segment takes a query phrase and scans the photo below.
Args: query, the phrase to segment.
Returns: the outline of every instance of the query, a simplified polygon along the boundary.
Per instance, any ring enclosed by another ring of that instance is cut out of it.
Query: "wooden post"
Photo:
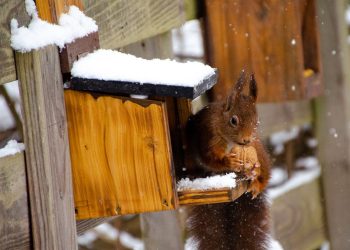
[[[76,228],[73,199],[69,148],[63,90],[63,85],[57,48],[52,45],[39,50],[27,53],[16,53],[16,63],[22,101],[22,110],[24,121],[24,140],[26,147],[26,163],[29,191],[32,233],[34,249],[76,249]]]
[[[329,239],[331,244],[331,249],[350,249],[350,243],[349,239],[350,231],[350,215],[349,211],[350,203],[350,197],[349,193],[350,187],[350,126],[350,93],[349,54],[347,42],[347,35],[345,19],[346,0],[335,1],[331,0],[318,0],[318,15],[320,23],[322,60],[324,72],[325,95],[317,100],[315,107],[316,109],[316,125],[318,133],[319,147],[319,156],[323,172],[323,183]]]
[[[183,236],[181,230],[178,230],[177,225],[180,225],[180,219],[178,213],[175,211],[164,211],[166,212],[148,213],[142,214],[141,218],[141,225],[144,243],[147,250],[158,249],[179,250],[184,249],[184,245],[182,240]]]

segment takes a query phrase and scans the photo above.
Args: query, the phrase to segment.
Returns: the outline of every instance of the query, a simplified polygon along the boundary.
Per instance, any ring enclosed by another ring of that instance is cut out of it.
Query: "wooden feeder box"
[[[179,110],[166,104],[169,98],[185,100],[191,100],[202,94],[216,83],[217,74],[215,73],[204,79],[195,87],[187,87],[171,85],[157,85],[144,83],[100,80],[75,77],[71,78],[70,87],[65,92],[65,97],[73,176],[73,183],[76,215],[77,219],[83,219],[176,209],[182,204],[198,204],[230,201],[240,196],[246,189],[244,183],[239,183],[235,189],[225,189],[205,191],[187,191],[177,192],[175,172],[174,154],[182,145],[177,144],[175,149],[171,139],[170,127],[175,127],[172,117]],[[124,95],[127,94],[148,95],[149,99],[135,99]]]

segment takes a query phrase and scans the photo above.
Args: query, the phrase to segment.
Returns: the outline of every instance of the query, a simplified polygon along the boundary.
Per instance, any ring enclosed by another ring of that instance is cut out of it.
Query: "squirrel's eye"
[[[233,118],[230,119],[230,124],[233,126],[237,126],[239,122],[239,120],[237,116],[235,115],[231,117]]]

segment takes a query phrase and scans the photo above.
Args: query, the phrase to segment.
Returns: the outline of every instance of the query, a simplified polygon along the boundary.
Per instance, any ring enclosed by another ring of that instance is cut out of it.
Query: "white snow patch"
[[[195,86],[201,83],[206,78],[214,74],[215,70],[209,66],[198,62],[194,62],[180,63],[169,59],[165,60],[157,59],[148,60],[123,53],[117,51],[100,49],[74,62],[71,72],[73,77],[104,80],[133,82],[157,84],[187,86]]]
[[[108,241],[113,241],[117,240],[119,234],[118,230],[108,223],[103,223],[93,229],[100,235],[103,235],[105,239],[110,240]]]
[[[283,248],[281,244],[276,240],[271,237],[269,241],[269,245],[267,249],[272,250],[283,250]]]
[[[293,176],[286,182],[282,185],[277,187],[269,188],[268,191],[268,195],[272,200],[277,198],[282,195],[294,189],[307,183],[311,182],[320,176],[321,172],[319,165],[318,167],[312,168],[307,170],[299,171],[295,172]]]
[[[29,16],[36,18],[38,17],[38,14],[35,3],[33,0],[25,0],[25,7],[27,12]]]
[[[198,178],[191,180],[188,178],[184,178],[178,181],[177,185],[177,189],[178,191],[191,190],[207,190],[211,189],[230,188],[235,188],[236,186],[236,179],[235,181],[236,174],[234,173],[227,173],[229,174],[221,175],[217,175],[204,178]]]
[[[330,250],[330,243],[327,241],[326,241],[321,245],[320,250]]]
[[[308,138],[310,139],[307,139],[306,143],[309,148],[316,148],[318,146],[318,142],[317,139],[313,138]]]
[[[143,250],[144,246],[143,242],[139,239],[138,239],[126,232],[122,231],[121,232],[117,229],[108,223],[104,223],[86,232],[80,236],[78,238],[78,244],[86,247],[91,249],[93,242],[99,238],[105,239],[105,240],[113,242],[117,241],[119,237],[119,239],[121,244],[126,247],[130,249],[137,250]]]
[[[275,185],[279,184],[283,182],[287,179],[288,175],[286,170],[282,168],[278,167],[274,167],[276,168],[272,168],[271,173],[271,177],[269,183],[271,185]]]
[[[296,160],[295,165],[298,169],[299,168],[303,167],[309,169],[313,168],[317,168],[319,165],[318,159],[316,157],[310,156],[309,157],[305,157],[299,158]]]
[[[300,130],[299,127],[295,126],[296,127],[293,127],[289,130],[282,131],[274,133],[271,135],[270,140],[271,144],[277,146],[275,145],[283,144],[293,139],[297,138],[298,135]]]
[[[199,242],[194,238],[196,237],[189,237],[186,241],[185,243],[184,250],[198,250],[198,246]]]
[[[89,34],[98,30],[98,28],[94,20],[86,16],[75,6],[71,6],[67,14],[62,14],[59,19],[59,25],[52,24],[40,19],[37,15],[32,3],[30,1],[26,4],[28,13],[32,15],[32,19],[28,26],[29,27],[18,27],[18,23],[16,19],[11,19],[11,44],[12,48],[23,53],[38,49],[46,46],[55,44],[62,49],[65,45],[65,44],[73,42],[75,39],[87,36]]]
[[[345,12],[345,19],[347,24],[350,25],[350,5],[348,5]]]
[[[182,26],[178,29],[172,30],[172,39],[173,51],[175,55],[187,56],[201,58],[204,56],[203,42],[201,29],[199,20],[192,20],[187,22]]]
[[[98,236],[95,231],[88,231],[83,234],[79,236],[77,240],[79,245],[84,246],[88,248],[91,248],[92,244],[98,237]]]
[[[16,126],[14,117],[13,116],[3,96],[1,94],[0,96],[0,131],[6,131],[6,130],[14,128]],[[18,114],[21,115],[20,100],[20,96],[18,86],[18,82],[16,81],[12,81],[14,82],[10,82],[3,85],[13,102],[14,102],[15,108]]]
[[[135,250],[143,250],[144,248],[144,244],[141,239],[136,238],[130,234],[125,232],[121,232],[119,238],[120,242],[124,247],[129,248]]]
[[[5,147],[1,148],[0,151],[0,158],[3,157],[16,154],[22,152],[25,148],[24,144],[22,143],[18,143],[18,142],[14,140],[10,140]]]

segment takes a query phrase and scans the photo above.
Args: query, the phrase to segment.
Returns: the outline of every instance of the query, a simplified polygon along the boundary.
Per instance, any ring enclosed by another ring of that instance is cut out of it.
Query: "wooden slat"
[[[16,72],[13,54],[12,48],[10,46],[10,23],[12,18],[18,19],[19,25],[24,25],[28,23],[30,17],[26,14],[25,7],[25,2],[22,0],[4,0],[0,2],[0,84],[2,84],[16,80]]]
[[[70,5],[74,5],[80,8],[81,9],[83,9],[82,1],[80,0],[35,0],[37,8],[40,18],[51,23],[58,23],[58,20],[61,14],[67,12],[69,8]]]
[[[33,241],[35,249],[76,249],[76,232],[72,188],[68,138],[64,103],[62,78],[59,65],[58,50],[53,46],[49,46],[42,49],[28,53],[16,53],[16,62],[22,100],[22,112],[24,120],[24,140],[26,147],[26,164],[28,180]]]
[[[120,0],[110,1],[106,0],[94,1],[84,0],[84,5],[87,15],[95,19],[99,27],[100,43],[102,48],[119,48],[130,44],[165,32],[184,23],[186,19],[182,1],[178,0],[147,0],[143,1],[133,0]]]
[[[0,234],[0,249],[12,250],[16,249],[27,250],[31,249],[30,234],[30,224],[27,190],[25,171],[24,153],[18,153],[16,155],[0,158]]]
[[[273,224],[274,236],[282,245],[284,249],[297,250],[301,250],[318,249],[326,239],[326,228],[321,198],[320,178],[318,178],[313,181],[305,184],[292,190],[273,200],[272,205],[271,212]]]
[[[179,201],[180,205],[196,205],[227,202],[233,201],[240,197],[244,193],[246,192],[247,188],[247,183],[243,181],[238,181],[236,187],[232,189],[228,188],[212,190],[193,190],[179,191],[178,193]]]
[[[323,70],[323,76],[325,85],[326,93],[324,97],[318,99],[315,106],[316,112],[316,125],[319,144],[318,148],[319,152],[319,158],[323,167],[323,187],[329,238],[332,249],[350,249],[350,243],[349,239],[350,231],[350,215],[349,211],[350,203],[350,197],[347,190],[350,190],[350,133],[349,129],[350,117],[350,77],[349,70],[350,66],[349,53],[349,48],[347,42],[348,32],[344,17],[345,9],[348,3],[344,0],[335,1],[327,0],[318,0],[317,2],[320,15],[318,19],[320,23],[321,43]]]
[[[174,190],[172,162],[170,142],[165,104],[161,102],[146,100],[134,100],[110,96],[94,96],[88,93],[68,90],[65,94],[71,151],[75,205],[78,219],[92,218],[122,214],[139,213],[149,211],[157,211],[173,209],[177,206]]]

